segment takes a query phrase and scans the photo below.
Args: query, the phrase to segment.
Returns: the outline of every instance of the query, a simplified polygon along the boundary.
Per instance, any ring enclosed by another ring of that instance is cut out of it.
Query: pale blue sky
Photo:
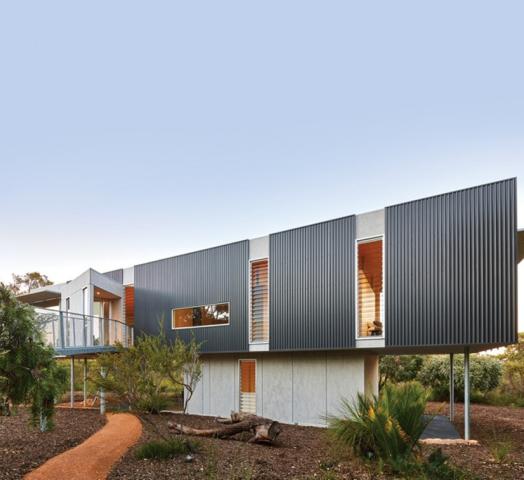
[[[495,2],[325,2],[224,2],[9,2],[0,2],[0,280],[9,280],[11,272],[42,271],[58,282],[71,278],[90,266],[103,271],[348,214],[512,176],[519,177],[519,225],[524,227],[524,28],[524,2]]]

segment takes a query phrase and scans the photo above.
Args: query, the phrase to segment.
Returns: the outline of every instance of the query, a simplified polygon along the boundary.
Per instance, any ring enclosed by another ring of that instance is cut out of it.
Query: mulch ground
[[[138,460],[135,456],[136,447],[131,449],[113,469],[109,477],[114,480],[121,479],[237,479],[380,479],[385,477],[370,474],[366,467],[333,445],[326,433],[326,429],[289,425],[283,425],[283,430],[275,446],[255,445],[236,440],[223,440],[199,437],[200,449],[191,463],[186,463],[183,457],[167,460]],[[524,478],[524,409],[515,408],[472,405],[472,438],[480,440],[481,446],[454,445],[441,447],[453,463],[470,472],[480,479],[515,480]],[[170,435],[166,425],[168,420],[200,428],[216,426],[213,418],[197,416],[168,415],[150,417],[164,435]],[[511,451],[501,463],[495,461],[491,450],[494,444],[503,441],[511,443]],[[459,404],[456,409],[456,426],[461,435],[463,430],[463,407]],[[151,427],[146,424],[139,444],[157,437],[152,433]],[[447,413],[447,405],[433,403],[429,405],[430,413]],[[425,446],[424,450],[428,455],[436,446]]]
[[[274,446],[251,444],[234,439],[226,440],[191,437],[200,443],[199,451],[190,464],[182,456],[171,460],[138,460],[135,456],[136,447],[131,449],[112,470],[109,479],[195,479],[273,479],[318,478],[362,479],[381,478],[370,476],[364,467],[342,458],[328,439],[325,429],[287,425],[283,425],[283,430]],[[167,436],[171,435],[166,426],[168,420],[199,428],[213,427],[217,425],[213,418],[190,415],[163,415],[150,417],[160,431]],[[152,439],[157,439],[146,421],[140,444]]]
[[[81,411],[75,410],[57,409],[55,417],[55,428],[52,432],[41,433],[35,428],[30,425],[28,412],[24,409],[20,409],[18,414],[8,417],[0,417],[0,479],[7,479],[12,480],[22,478],[25,474],[34,469],[52,457],[61,453],[79,444],[93,434],[105,424],[105,419],[96,411],[87,410]]]
[[[451,458],[453,463],[473,473],[481,479],[513,480],[524,479],[524,408],[501,407],[473,404],[471,408],[471,438],[480,441],[480,446],[451,445],[442,447],[443,452]],[[463,404],[456,404],[456,412],[455,425],[460,435],[463,436],[464,423]],[[449,410],[448,404],[429,403],[428,410],[432,414],[441,413],[447,415]],[[509,452],[502,462],[495,462],[494,449],[502,444],[509,448]]]

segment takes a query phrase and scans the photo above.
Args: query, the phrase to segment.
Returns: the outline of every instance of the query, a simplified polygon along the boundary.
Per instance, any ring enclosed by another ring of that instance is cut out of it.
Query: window
[[[240,366],[240,411],[248,413],[256,414],[256,360],[240,360],[239,364]]]
[[[229,324],[229,303],[223,303],[219,304],[214,304],[191,307],[179,308],[172,309],[172,328],[175,329],[181,328],[202,327],[225,325]]]
[[[362,337],[375,336],[382,336],[383,331],[383,239],[360,240],[357,244],[358,269],[357,286],[358,318],[358,336]]]
[[[269,342],[269,298],[268,259],[254,261],[250,263],[251,269],[250,275],[251,287],[251,303],[250,307],[251,321],[251,342]]]

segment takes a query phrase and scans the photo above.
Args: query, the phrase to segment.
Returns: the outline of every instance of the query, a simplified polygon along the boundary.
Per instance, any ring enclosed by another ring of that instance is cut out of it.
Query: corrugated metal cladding
[[[217,352],[239,352],[248,350],[248,285],[249,241],[240,242],[135,266],[135,329],[137,333],[144,331],[150,333],[158,333],[158,322],[163,317],[166,332],[169,338],[174,339],[176,334],[186,341],[190,340],[193,332],[198,342],[203,342],[202,351],[206,353]],[[173,308],[203,305],[230,302],[230,324],[226,326],[203,327],[175,331],[171,329],[171,313]]]
[[[123,269],[119,269],[112,271],[103,273],[103,275],[104,275],[119,283],[123,283]]]
[[[300,350],[345,348],[355,346],[354,263],[355,217],[349,216],[343,218],[278,233],[270,235],[270,350]]]
[[[517,322],[516,304],[516,179],[503,181],[386,208],[386,317],[385,330],[387,346],[458,345],[510,343],[516,341]]]

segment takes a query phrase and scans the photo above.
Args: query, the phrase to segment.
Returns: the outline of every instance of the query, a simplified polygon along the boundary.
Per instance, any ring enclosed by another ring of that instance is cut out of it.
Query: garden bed
[[[199,451],[191,463],[186,463],[183,456],[169,460],[138,460],[135,456],[135,448],[131,449],[113,469],[109,477],[114,480],[119,479],[224,479],[304,479],[308,478],[327,479],[374,479],[387,478],[382,476],[371,476],[365,466],[334,446],[322,428],[283,425],[283,430],[275,446],[249,444],[242,441],[205,438],[193,438],[200,444]],[[442,447],[443,451],[453,459],[453,463],[474,474],[481,479],[511,479],[524,478],[524,409],[472,405],[472,436],[481,442],[480,446],[455,445]],[[189,415],[167,415],[149,417],[165,435],[172,436],[166,425],[168,420],[200,428],[215,426],[214,418]],[[508,438],[513,449],[501,463],[495,461],[492,454],[493,442]],[[152,433],[152,429],[146,422],[140,445],[156,437]],[[434,403],[428,406],[432,413],[447,413],[446,406]],[[457,428],[462,432],[462,405],[457,405]],[[425,446],[423,452],[428,453],[437,447]]]
[[[327,437],[325,429],[287,425],[282,425],[283,429],[274,446],[251,444],[233,439],[229,440],[190,437],[200,444],[198,452],[191,463],[186,463],[184,456],[168,460],[138,460],[135,456],[136,448],[129,451],[119,464],[115,466],[109,479],[169,479],[280,479],[303,478],[357,478],[367,479],[371,478],[364,467],[340,455],[333,447]],[[217,426],[213,418],[190,415],[163,415],[149,417],[165,435],[172,436],[166,425],[168,420],[199,428]],[[141,445],[155,437],[146,421],[141,441]]]
[[[516,480],[524,477],[524,408],[514,407],[503,407],[474,404],[471,407],[471,438],[479,441],[480,446],[453,445],[443,446],[442,449],[444,453],[452,458],[454,464],[472,472],[481,479]],[[456,404],[456,411],[455,426],[462,437],[464,427],[463,404]],[[449,411],[449,404],[429,403],[428,410],[431,414],[439,413],[447,415]],[[507,454],[503,456],[505,450],[508,450]],[[498,454],[499,461],[495,460]]]
[[[30,418],[26,409],[20,408],[18,414],[8,417],[0,417],[0,479],[7,479],[12,480],[22,478],[25,474],[34,469],[49,459],[81,443],[105,424],[105,420],[97,411],[87,410],[79,410],[57,409],[55,419],[55,428],[52,432],[41,433],[29,424]]]

